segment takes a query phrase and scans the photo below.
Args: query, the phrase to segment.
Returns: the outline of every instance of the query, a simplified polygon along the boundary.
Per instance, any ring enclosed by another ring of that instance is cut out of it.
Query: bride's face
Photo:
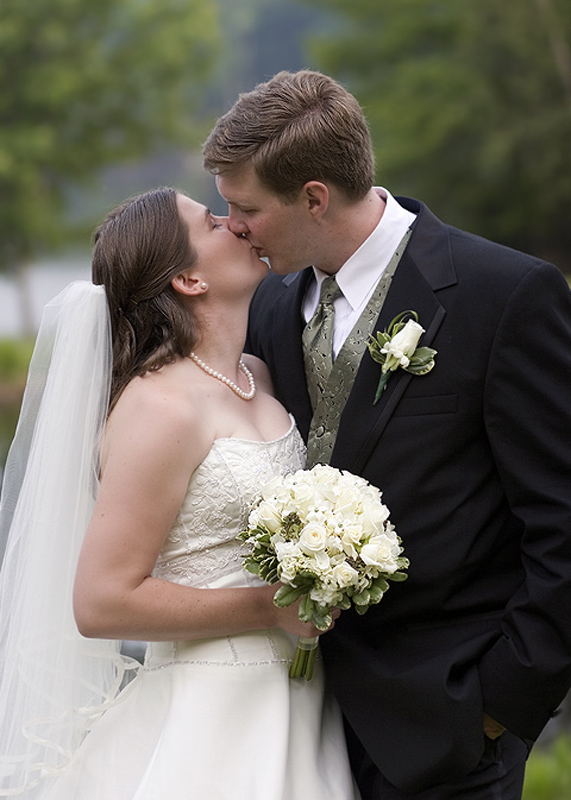
[[[228,226],[228,218],[215,216],[203,205],[180,193],[177,197],[178,212],[188,228],[191,245],[197,254],[197,259],[193,267],[193,272],[214,289],[226,286],[233,291],[255,287],[268,272],[268,265],[260,259],[256,251],[245,237],[234,235]]]

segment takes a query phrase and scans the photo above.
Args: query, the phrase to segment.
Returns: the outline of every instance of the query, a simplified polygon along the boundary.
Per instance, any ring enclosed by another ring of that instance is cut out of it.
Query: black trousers
[[[412,794],[401,791],[388,782],[368,757],[364,756],[356,775],[362,795],[362,800],[521,800],[526,759],[528,754],[528,748],[522,740],[507,731],[496,740],[487,739],[484,754],[476,769],[468,775],[460,779]]]

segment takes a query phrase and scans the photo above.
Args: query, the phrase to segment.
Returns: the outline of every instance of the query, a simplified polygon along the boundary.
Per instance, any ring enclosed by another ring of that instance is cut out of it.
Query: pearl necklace
[[[238,385],[220,373],[209,366],[198,357],[194,352],[190,352],[189,356],[198,366],[211,376],[219,380],[226,385],[240,397],[245,400],[251,400],[254,396],[256,391],[256,387],[253,375],[241,359],[239,362],[239,367],[246,377],[251,389],[247,392],[243,391]]]

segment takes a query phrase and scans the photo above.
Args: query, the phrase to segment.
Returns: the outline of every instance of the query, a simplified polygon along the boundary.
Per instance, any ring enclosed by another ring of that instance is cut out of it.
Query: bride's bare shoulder
[[[183,414],[191,419],[193,414],[192,391],[192,383],[186,379],[188,371],[188,365],[181,361],[166,365],[160,369],[150,371],[139,377],[133,378],[123,392],[116,405],[115,409],[121,409],[123,414],[128,414],[134,411],[153,413],[167,412],[167,416]]]
[[[207,451],[211,445],[212,434],[202,412],[198,394],[195,390],[192,380],[188,380],[188,365],[181,361],[132,379],[119,398],[108,419],[105,438],[106,443],[117,439],[123,444],[126,438],[142,438],[151,446],[156,442],[163,442],[165,447],[182,442],[200,453]]]

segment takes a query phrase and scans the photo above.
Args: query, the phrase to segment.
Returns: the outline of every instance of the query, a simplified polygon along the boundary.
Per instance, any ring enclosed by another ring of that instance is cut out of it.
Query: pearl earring
[[[207,284],[203,282],[202,282],[200,286],[201,289],[205,290],[207,288]]]

